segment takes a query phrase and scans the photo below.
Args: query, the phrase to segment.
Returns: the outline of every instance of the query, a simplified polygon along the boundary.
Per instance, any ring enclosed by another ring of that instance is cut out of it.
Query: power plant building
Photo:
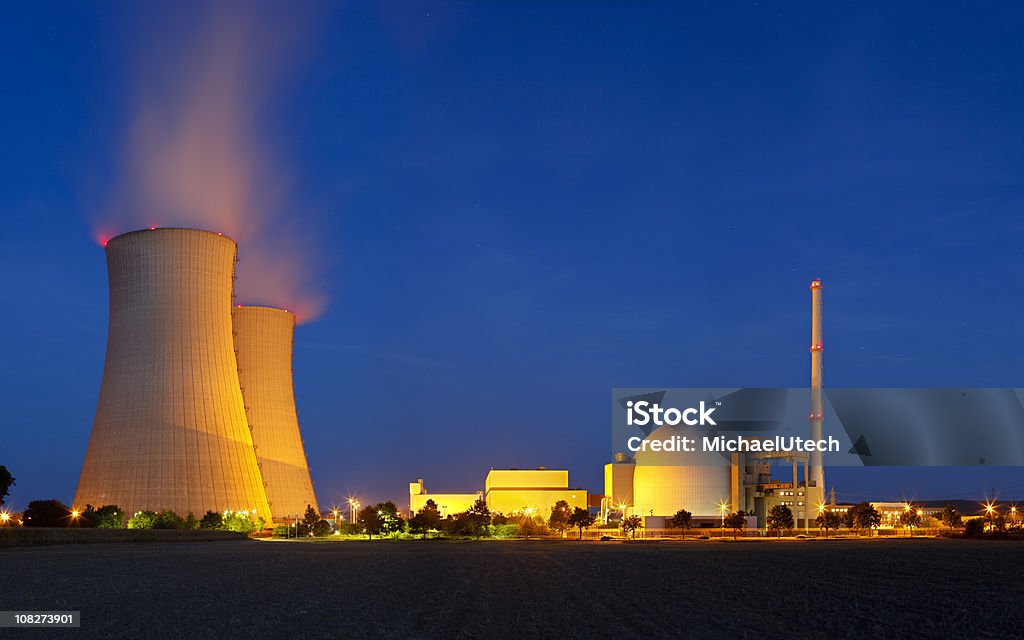
[[[582,488],[569,489],[568,470],[549,470],[542,467],[537,469],[525,470],[520,469],[490,470],[485,480],[485,490],[484,495],[489,509],[493,512],[508,514],[518,512],[536,513],[546,518],[558,501],[566,501],[571,509],[577,507],[588,509],[588,493]]]
[[[271,515],[253,447],[237,373],[231,319],[236,246],[232,239],[210,232],[187,229],[158,229],[132,232],[115,237],[106,246],[110,294],[110,310],[107,352],[99,400],[89,445],[75,499],[76,506],[116,504],[126,512],[172,510],[180,514],[230,510],[252,511],[269,522]]]
[[[276,521],[302,515],[308,505],[317,505],[300,431],[294,397],[292,361],[295,316],[286,310],[259,306],[236,306],[232,312],[239,381],[258,462],[271,511]]]
[[[413,515],[424,507],[428,500],[432,500],[437,507],[442,518],[467,511],[478,500],[483,498],[483,492],[469,493],[439,494],[427,494],[423,479],[419,479],[409,484],[410,499],[409,504],[409,514]]]
[[[478,499],[483,498],[491,512],[509,515],[516,513],[536,514],[546,519],[557,501],[565,501],[572,508],[588,509],[588,495],[585,489],[569,487],[567,470],[551,470],[542,467],[535,469],[491,469],[486,477],[483,492],[459,494],[426,494],[422,478],[410,484],[410,499],[409,510],[412,515],[424,506],[427,500],[433,500],[441,512],[442,517],[467,511]]]
[[[824,502],[824,476],[821,452],[733,453],[729,460],[714,452],[689,454],[688,465],[672,464],[673,453],[641,449],[633,456],[617,452],[615,461],[604,466],[605,487],[602,508],[603,520],[632,514],[643,517],[647,528],[663,528],[669,518],[682,509],[690,511],[696,526],[718,526],[724,513],[741,511],[756,518],[757,526],[764,526],[767,514],[775,505],[785,505],[793,512],[796,528],[811,527]],[[810,437],[818,441],[822,438],[823,408],[822,383],[822,286],[819,278],[811,282],[812,312]],[[663,425],[647,436],[646,440],[665,440],[677,436],[695,437],[688,428]],[[780,463],[791,465],[792,475],[785,478],[772,477],[773,462],[777,468]]]

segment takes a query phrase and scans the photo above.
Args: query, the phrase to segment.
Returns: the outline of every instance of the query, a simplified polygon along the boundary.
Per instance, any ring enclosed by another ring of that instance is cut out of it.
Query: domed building
[[[633,512],[638,515],[649,516],[671,516],[681,509],[689,511],[695,516],[720,516],[720,504],[730,503],[730,461],[719,453],[698,451],[691,452],[657,451],[646,450],[642,448],[634,455],[633,488]],[[652,432],[644,440],[669,442],[684,436],[699,441],[700,434],[697,429],[678,426],[664,425]]]

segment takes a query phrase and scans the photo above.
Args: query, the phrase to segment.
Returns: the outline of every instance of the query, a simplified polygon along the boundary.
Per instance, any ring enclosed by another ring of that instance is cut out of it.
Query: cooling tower
[[[238,306],[233,311],[233,318],[239,379],[255,446],[272,513],[277,520],[303,513],[308,505],[317,506],[301,438],[294,397],[292,370],[292,351],[295,316],[286,310],[256,306]]]
[[[132,232],[115,237],[106,246],[110,294],[109,334],[101,391],[88,450],[74,504],[78,506],[116,504],[129,514],[142,510],[172,510],[182,515],[192,512],[200,517],[207,511],[252,510],[269,522],[271,516],[246,418],[233,345],[231,315],[236,246],[229,238],[205,231],[186,229],[158,229]]]

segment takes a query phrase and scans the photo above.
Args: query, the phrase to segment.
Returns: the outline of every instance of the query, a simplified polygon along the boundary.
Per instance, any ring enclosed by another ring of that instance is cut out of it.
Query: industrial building
[[[428,500],[433,500],[439,511],[442,518],[467,511],[475,502],[483,497],[483,492],[454,494],[427,494],[423,479],[419,479],[409,484],[409,514],[413,515],[424,507]]]
[[[300,431],[294,397],[292,358],[295,316],[287,310],[268,307],[239,305],[232,310],[232,315],[239,379],[252,438],[272,515],[277,521],[303,514],[308,505],[317,505]]]
[[[798,528],[812,526],[824,501],[824,475],[821,452],[732,453],[729,460],[716,453],[694,453],[689,456],[687,465],[672,464],[672,452],[640,450],[634,456],[617,452],[614,462],[604,466],[605,496],[602,502],[602,516],[605,521],[626,515],[637,515],[644,518],[646,528],[661,528],[678,510],[691,511],[695,526],[716,526],[724,514],[741,510],[753,516],[751,526],[764,526],[767,513],[776,505],[786,505],[792,510]],[[823,414],[822,381],[822,286],[819,278],[810,283],[812,307],[811,347],[811,402],[809,418],[811,439],[822,439]],[[666,440],[676,436],[696,437],[692,427],[665,424],[647,435],[646,440]],[[773,462],[776,469],[781,462],[791,466],[792,474],[784,478],[772,476]]]
[[[267,492],[281,500],[283,510],[300,514],[306,503],[316,505],[298,431],[291,386],[291,338],[295,318],[279,310],[254,310],[232,315],[237,248],[235,242],[222,234],[193,229],[157,228],[125,233],[105,242],[110,294],[108,343],[99,400],[74,506],[117,504],[124,512],[173,510],[179,514],[246,510],[270,523],[278,509],[272,511]],[[240,380],[240,362],[244,363],[245,395]],[[257,456],[254,434],[261,445]]]
[[[410,484],[410,513],[415,513],[429,500],[433,500],[440,510],[445,505],[442,516],[465,511],[482,496],[491,512],[509,515],[515,513],[537,514],[546,519],[557,502],[564,501],[572,508],[588,509],[588,493],[582,488],[569,488],[568,470],[550,470],[543,467],[532,469],[491,469],[485,477],[484,492],[461,494],[427,494],[422,479]]]

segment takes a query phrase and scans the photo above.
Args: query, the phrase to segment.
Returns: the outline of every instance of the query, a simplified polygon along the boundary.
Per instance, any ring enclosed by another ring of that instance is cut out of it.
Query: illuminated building
[[[536,513],[546,518],[550,515],[551,509],[558,501],[566,501],[571,509],[577,507],[588,509],[587,492],[581,488],[570,489],[568,485],[568,470],[550,470],[540,467],[532,470],[514,469],[490,470],[486,478],[484,495],[487,505],[492,512],[507,514],[518,512]]]
[[[640,449],[631,460],[626,454],[616,454],[616,461],[605,466],[605,486],[602,513],[604,521],[624,515],[638,515],[644,518],[646,527],[659,528],[680,509],[691,512],[695,526],[719,526],[723,512],[743,511],[755,517],[757,526],[764,526],[767,514],[775,505],[785,505],[793,512],[796,528],[812,528],[818,514],[817,505],[824,501],[824,477],[821,453],[790,452],[734,453],[728,458],[713,452],[694,452],[686,455],[687,465],[673,464],[675,453]],[[812,307],[810,435],[813,440],[822,440],[823,407],[822,386],[822,285],[819,278],[810,283]],[[697,436],[689,427],[665,424],[649,434],[644,440],[667,440],[677,436]],[[772,477],[772,468],[781,464],[791,465],[792,475],[786,478]]]
[[[542,467],[535,469],[491,469],[485,479],[485,488],[483,492],[454,494],[427,494],[422,479],[410,483],[410,512],[414,513],[422,508],[427,500],[433,500],[441,512],[442,517],[467,511],[478,499],[483,498],[491,512],[509,515],[516,513],[536,514],[546,520],[550,515],[552,507],[559,501],[565,501],[571,509],[577,507],[588,509],[588,495],[585,489],[568,487],[568,470],[551,470]]]
[[[415,482],[409,483],[409,513],[413,515],[424,507],[428,500],[433,500],[439,511],[442,518],[467,511],[475,502],[483,497],[483,492],[469,493],[427,494],[423,479],[419,479]]]

